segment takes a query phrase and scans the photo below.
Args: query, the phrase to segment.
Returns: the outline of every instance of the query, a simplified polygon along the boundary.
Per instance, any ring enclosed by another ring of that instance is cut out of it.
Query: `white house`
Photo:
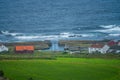
[[[76,47],[78,46],[74,47],[66,47],[64,48],[65,52],[69,52],[70,54],[79,53],[80,53],[80,47]]]
[[[112,45],[108,51],[110,53],[120,53],[120,46],[116,45],[113,46]]]
[[[92,44],[88,49],[89,53],[99,52],[103,54],[106,53],[108,52],[106,51],[108,51],[110,47],[108,45],[100,44]]]
[[[103,49],[102,47],[102,52],[100,53],[107,53],[107,52],[110,48],[110,46],[106,45],[104,45]]]
[[[120,53],[120,40],[119,42],[113,41],[109,41],[109,42],[102,44],[98,43],[96,44],[92,44],[88,49],[89,53],[93,53],[98,52],[103,54],[108,53]]]
[[[118,46],[120,46],[120,42],[118,42]]]
[[[9,50],[6,46],[2,45],[0,45],[0,52],[7,51]]]

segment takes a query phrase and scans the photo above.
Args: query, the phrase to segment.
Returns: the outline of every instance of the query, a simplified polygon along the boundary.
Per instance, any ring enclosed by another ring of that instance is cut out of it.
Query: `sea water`
[[[30,41],[50,40],[54,41],[55,40],[64,40],[62,39],[69,40],[69,39],[76,40],[92,40],[111,39],[120,39],[120,0],[0,0],[0,42],[11,42]]]

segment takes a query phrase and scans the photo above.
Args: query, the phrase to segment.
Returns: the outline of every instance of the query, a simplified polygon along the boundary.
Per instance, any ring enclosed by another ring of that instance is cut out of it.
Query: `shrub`
[[[63,52],[63,54],[68,54],[68,52]]]
[[[4,73],[1,69],[0,71],[0,77],[3,77],[4,75]]]
[[[33,78],[31,77],[27,80],[33,80]]]

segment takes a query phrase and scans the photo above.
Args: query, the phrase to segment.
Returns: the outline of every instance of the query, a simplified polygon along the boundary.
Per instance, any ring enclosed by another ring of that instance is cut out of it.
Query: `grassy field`
[[[3,70],[5,74],[6,77],[10,78],[10,80],[28,80],[28,78],[32,77],[33,79],[34,80],[120,80],[120,60],[118,59],[100,59],[96,58],[92,59],[86,58],[58,58],[55,60],[49,60],[41,59],[23,60],[1,60],[0,63],[0,70]]]
[[[96,53],[94,54],[83,53],[75,54],[70,54],[65,52],[51,51],[36,51],[32,54],[27,53],[21,54],[14,53],[13,51],[9,51],[11,52],[0,53],[0,60],[6,60],[4,59],[8,60],[12,60],[27,59],[49,59],[64,58],[95,58],[110,59],[120,59],[120,54],[111,53],[105,54]]]

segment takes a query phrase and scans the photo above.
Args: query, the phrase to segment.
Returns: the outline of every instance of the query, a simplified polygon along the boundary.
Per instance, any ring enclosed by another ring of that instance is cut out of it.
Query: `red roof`
[[[94,48],[101,48],[105,45],[101,44],[92,44],[91,47]]]
[[[116,45],[116,42],[114,41],[109,41],[108,44],[110,46],[112,46]]]
[[[22,51],[26,50],[33,51],[34,50],[34,46],[16,46],[15,49],[17,51]]]

